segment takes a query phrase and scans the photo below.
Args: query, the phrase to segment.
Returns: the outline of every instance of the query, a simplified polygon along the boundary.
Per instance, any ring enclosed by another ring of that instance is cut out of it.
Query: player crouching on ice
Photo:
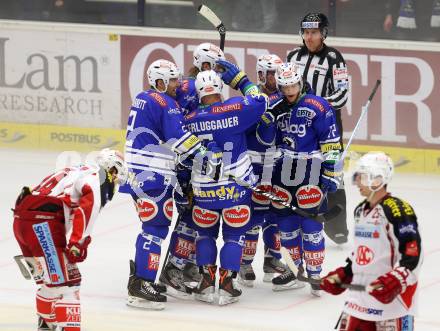
[[[393,170],[392,160],[382,152],[370,152],[360,158],[357,162],[352,182],[359,188],[360,194],[366,199],[356,207],[354,214],[355,227],[354,250],[345,267],[340,267],[330,273],[322,279],[321,288],[327,292],[337,295],[345,291],[341,284],[357,284],[366,286],[366,291],[359,291],[349,290],[340,322],[339,331],[384,331],[388,330],[405,331],[414,330],[413,316],[415,312],[416,291],[418,283],[418,275],[422,262],[421,238],[418,229],[417,218],[413,209],[408,203],[390,194],[387,187],[392,178]]]
[[[310,94],[306,94],[302,78],[296,66],[291,63],[285,63],[277,67],[276,74],[276,79],[278,87],[284,96],[280,101],[271,106],[269,110],[262,116],[262,121],[257,129],[257,136],[262,143],[268,146],[276,145],[282,156],[276,160],[272,178],[272,193],[299,208],[313,213],[318,211],[323,212],[327,209],[326,192],[334,192],[338,188],[342,172],[335,168],[340,156],[341,146],[339,142],[340,138],[333,109],[324,98]],[[281,245],[287,249],[296,265],[303,271],[303,259],[309,277],[318,279],[321,271],[325,253],[325,244],[323,234],[323,224],[294,213],[288,208],[272,202],[272,208],[280,233]],[[292,271],[288,270],[272,280],[274,291],[286,290],[304,287],[303,283],[298,281]],[[320,291],[319,285],[313,285],[311,291],[313,295],[320,296]]]
[[[126,180],[127,170],[122,154],[114,150],[104,149],[99,153],[96,165],[66,168],[47,177],[37,186],[31,190],[27,187],[24,187],[15,204],[13,229],[17,241],[22,251],[25,264],[20,268],[25,275],[33,278],[40,287],[36,295],[36,306],[39,319],[38,330],[80,331],[81,327],[81,312],[79,294],[81,275],[76,263],[84,261],[87,256],[87,248],[91,241],[90,233],[101,209],[113,197],[116,185]],[[26,273],[28,268],[31,275]]]

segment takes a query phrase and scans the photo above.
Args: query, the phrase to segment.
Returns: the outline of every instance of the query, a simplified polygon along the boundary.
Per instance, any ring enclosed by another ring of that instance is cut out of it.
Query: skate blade
[[[194,293],[194,298],[199,301],[210,303],[213,303],[214,301],[214,293],[202,294],[200,294]]]
[[[284,285],[273,285],[272,290],[276,292],[281,291],[289,290],[300,289],[305,287],[305,284],[302,282],[296,281],[294,281]]]
[[[237,282],[241,285],[249,288],[253,288],[254,286],[254,280],[248,280],[244,279],[239,276],[237,278]]]
[[[163,294],[170,296],[177,299],[187,300],[192,299],[192,294],[181,291],[179,291],[172,287],[167,285],[167,292]]]
[[[274,273],[264,273],[263,279],[263,283],[264,282],[268,283],[271,282],[274,276]]]
[[[321,297],[322,292],[321,290],[317,290],[311,289],[310,293],[311,293],[312,296],[317,297]]]
[[[127,306],[138,308],[153,310],[161,310],[165,309],[165,303],[163,302],[157,302],[145,300],[136,297],[130,296],[129,295],[126,302]]]
[[[239,297],[234,297],[230,296],[227,292],[225,292],[222,290],[220,290],[219,296],[219,300],[218,302],[219,306],[222,306],[234,303],[239,301]],[[222,292],[226,293],[224,294],[220,293]]]

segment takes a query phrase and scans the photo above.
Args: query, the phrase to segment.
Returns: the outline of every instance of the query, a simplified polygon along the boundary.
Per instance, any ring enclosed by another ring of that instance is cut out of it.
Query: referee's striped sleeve
[[[343,107],[346,103],[348,98],[348,91],[349,87],[348,74],[347,67],[343,58],[339,55],[338,61],[331,67],[332,73],[332,79],[334,90],[331,94],[325,97],[325,98],[331,105],[334,109],[339,109]]]

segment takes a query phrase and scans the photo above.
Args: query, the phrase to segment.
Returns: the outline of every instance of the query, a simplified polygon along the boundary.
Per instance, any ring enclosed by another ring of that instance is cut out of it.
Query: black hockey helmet
[[[304,29],[311,29],[316,28],[320,29],[320,31],[323,37],[323,39],[326,39],[328,33],[328,29],[329,23],[328,18],[322,13],[307,13],[309,14],[305,15],[301,22],[300,31],[300,35],[302,36],[304,32]]]

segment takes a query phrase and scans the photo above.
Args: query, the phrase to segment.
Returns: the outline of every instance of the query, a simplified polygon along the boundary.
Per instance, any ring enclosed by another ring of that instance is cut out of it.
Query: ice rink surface
[[[262,283],[262,248],[260,244],[254,266],[257,276],[255,288],[246,288],[239,302],[225,307],[206,304],[192,300],[183,301],[169,298],[165,311],[149,311],[130,308],[125,305],[129,258],[134,258],[134,244],[140,225],[130,199],[124,195],[118,195],[105,207],[96,224],[88,258],[80,267],[83,277],[81,292],[83,331],[142,330],[212,331],[219,330],[256,331],[260,330],[319,331],[332,330],[339,316],[345,296],[332,296],[325,294],[320,298],[314,298],[309,293],[309,288],[274,293],[271,289],[271,284]],[[56,153],[0,150],[1,161],[0,166],[2,178],[0,206],[0,330],[22,331],[36,330],[36,318],[34,305],[36,285],[22,277],[12,258],[20,252],[12,233],[12,207],[21,187],[25,185],[34,186],[55,169]],[[425,257],[419,283],[419,314],[416,320],[416,330],[425,331],[440,330],[440,219],[439,215],[440,195],[440,176],[397,174],[390,186],[390,191],[413,205],[419,220]],[[341,248],[328,241],[324,273],[342,264],[350,251],[350,245]],[[351,213],[354,207],[362,199],[356,189],[347,181],[347,195],[350,227],[352,223]]]

